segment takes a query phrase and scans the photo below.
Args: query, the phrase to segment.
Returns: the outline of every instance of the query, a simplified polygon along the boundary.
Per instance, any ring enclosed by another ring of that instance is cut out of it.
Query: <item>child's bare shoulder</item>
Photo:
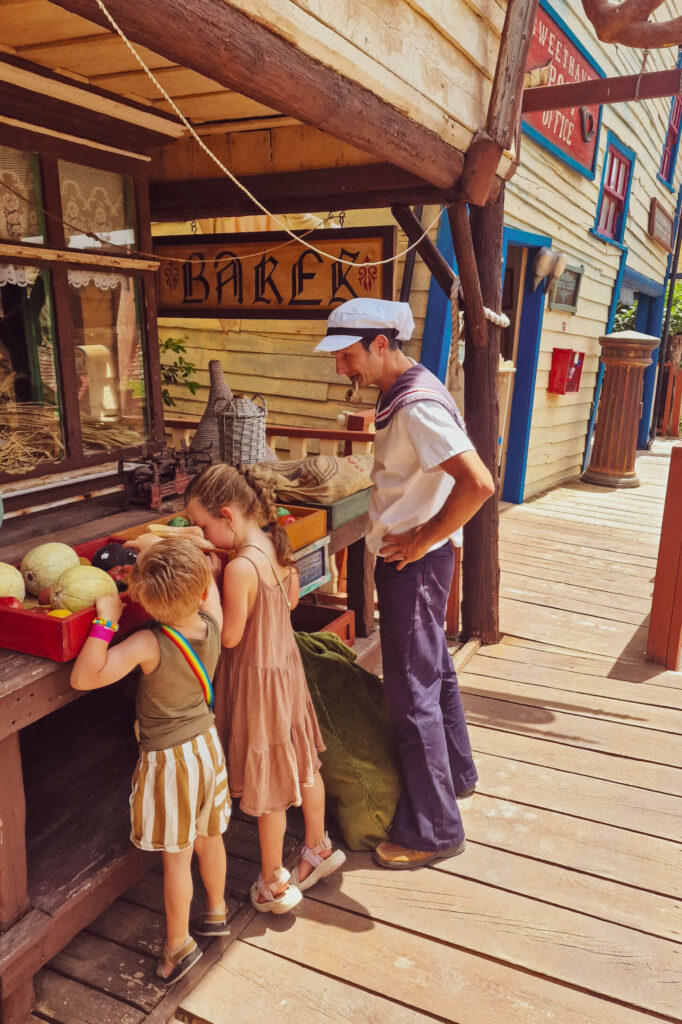
[[[136,631],[123,641],[128,647],[144,674],[150,674],[160,664],[160,648],[158,640],[151,628],[146,628]]]

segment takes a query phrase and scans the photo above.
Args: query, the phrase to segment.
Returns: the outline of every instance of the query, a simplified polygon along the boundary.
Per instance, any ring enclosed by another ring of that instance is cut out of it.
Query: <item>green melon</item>
[[[0,562],[0,596],[12,596],[23,602],[25,595],[25,589],[24,580],[20,571],[8,563]]]
[[[66,569],[79,564],[79,557],[73,549],[67,545],[59,542],[48,542],[31,549],[25,556],[21,564],[21,572],[28,592],[37,596],[44,589],[50,587]]]
[[[50,595],[50,604],[53,609],[65,609],[72,612],[80,611],[94,605],[97,598],[109,595],[113,596],[118,594],[116,583],[105,571],[96,567],[77,564],[63,572],[57,581],[52,585]]]

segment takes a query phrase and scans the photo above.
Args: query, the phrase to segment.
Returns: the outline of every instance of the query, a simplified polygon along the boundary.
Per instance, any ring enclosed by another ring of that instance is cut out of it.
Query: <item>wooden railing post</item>
[[[678,670],[682,645],[682,532],[679,528],[679,516],[682,505],[682,445],[676,445],[672,450],[661,533],[647,644],[647,658],[674,671]]]

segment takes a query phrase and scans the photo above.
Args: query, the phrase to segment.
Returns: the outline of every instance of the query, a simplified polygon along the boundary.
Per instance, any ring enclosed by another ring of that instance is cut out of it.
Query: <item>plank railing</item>
[[[647,644],[647,658],[674,671],[678,670],[682,645],[682,532],[679,528],[679,516],[682,505],[682,445],[676,445],[672,450],[659,549]]]

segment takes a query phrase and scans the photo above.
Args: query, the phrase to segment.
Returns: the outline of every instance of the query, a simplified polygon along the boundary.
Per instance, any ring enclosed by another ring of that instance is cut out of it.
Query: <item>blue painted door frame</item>
[[[503,500],[521,504],[523,498],[534,393],[544,308],[544,291],[532,292],[532,262],[538,248],[553,244],[550,237],[505,227],[503,239],[502,282],[504,276],[509,245],[529,249],[528,268],[524,289],[515,378],[510,420]],[[420,361],[444,381],[447,368],[451,330],[450,304],[442,289],[432,277],[429,290]],[[440,221],[436,245],[456,274],[457,269],[448,219],[444,215]]]

